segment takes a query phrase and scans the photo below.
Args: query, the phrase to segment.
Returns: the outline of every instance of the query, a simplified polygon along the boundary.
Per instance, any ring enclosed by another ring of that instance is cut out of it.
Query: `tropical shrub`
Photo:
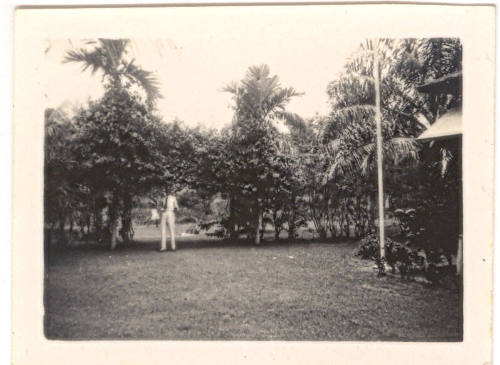
[[[412,277],[419,273],[424,273],[426,268],[426,262],[425,255],[417,248],[411,247],[407,244],[395,241],[388,237],[385,238],[385,248],[386,254],[385,261],[391,268],[392,273],[396,273],[396,269],[404,280]],[[372,233],[361,240],[355,252],[355,255],[363,259],[369,259],[375,261],[381,271],[380,248],[378,234]]]

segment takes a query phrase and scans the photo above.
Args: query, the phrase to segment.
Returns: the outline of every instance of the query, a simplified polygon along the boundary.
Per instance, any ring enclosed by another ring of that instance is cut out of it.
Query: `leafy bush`
[[[420,272],[425,271],[426,262],[425,257],[420,250],[409,246],[409,245],[395,241],[388,237],[386,237],[385,244],[386,253],[385,262],[391,267],[393,274],[398,270],[402,278],[409,278]],[[379,268],[379,272],[383,272],[382,260],[380,260],[380,248],[378,235],[373,233],[362,239],[355,253],[355,255],[363,259],[367,259],[374,260]]]
[[[378,258],[380,254],[379,251],[379,242],[377,236],[374,234],[370,234],[363,238],[360,242],[356,252],[354,256],[358,256],[363,259],[370,259],[374,260]]]

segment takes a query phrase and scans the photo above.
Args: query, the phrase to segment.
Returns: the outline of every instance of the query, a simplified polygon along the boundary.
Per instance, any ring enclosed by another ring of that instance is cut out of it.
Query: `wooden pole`
[[[376,134],[377,159],[378,181],[378,198],[379,216],[378,218],[380,250],[380,258],[385,260],[385,234],[384,203],[383,180],[383,163],[382,142],[381,113],[380,90],[380,73],[378,49],[379,43],[378,38],[375,42],[375,46],[373,50],[374,54],[374,63],[373,67],[375,91],[375,112]]]

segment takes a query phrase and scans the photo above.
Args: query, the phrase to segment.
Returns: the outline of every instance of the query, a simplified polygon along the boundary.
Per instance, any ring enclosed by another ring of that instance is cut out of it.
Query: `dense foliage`
[[[447,255],[454,251],[460,227],[460,146],[447,141],[431,144],[416,143],[415,138],[451,106],[461,103],[461,94],[429,96],[416,88],[430,78],[437,78],[461,70],[461,45],[456,39],[406,39],[364,43],[347,63],[342,74],[329,83],[327,91],[331,107],[331,113],[306,120],[286,110],[287,104],[301,94],[292,88],[282,86],[266,65],[252,66],[241,81],[227,85],[224,90],[233,96],[234,117],[231,125],[221,130],[189,128],[178,121],[168,123],[162,120],[155,109],[155,99],[160,97],[154,74],[143,70],[127,57],[127,40],[100,40],[89,43],[88,48],[68,51],[66,62],[80,62],[85,69],[102,73],[105,92],[101,98],[89,102],[72,115],[62,109],[46,109],[45,190],[45,222],[49,233],[58,232],[57,242],[65,242],[68,230],[115,247],[119,235],[125,242],[133,239],[134,212],[142,209],[140,221],[148,220],[145,213],[165,190],[178,192],[181,209],[180,219],[199,225],[194,231],[205,228],[222,237],[236,239],[243,235],[257,244],[261,243],[266,227],[271,227],[277,240],[286,232],[289,239],[297,239],[300,227],[313,228],[316,236],[324,240],[368,237],[362,245],[360,255],[373,257],[375,244],[373,233],[377,224],[376,203],[373,61],[374,51],[380,59],[384,177],[387,210],[390,215],[397,208],[415,208],[417,232],[411,238],[411,245],[432,256],[434,252]],[[414,252],[389,240],[388,261],[397,256],[392,265],[404,274],[412,270]],[[437,218],[444,222],[436,227]],[[278,124],[286,125],[287,133]]]

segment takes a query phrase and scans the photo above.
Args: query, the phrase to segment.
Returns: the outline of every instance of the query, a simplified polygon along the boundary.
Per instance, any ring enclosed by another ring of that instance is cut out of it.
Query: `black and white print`
[[[333,26],[301,28],[301,20],[285,22],[248,14],[241,17],[189,27],[189,17],[166,38],[122,38],[46,39],[44,61],[50,70],[45,93],[44,220],[45,271],[44,290],[44,332],[48,340],[144,340],[419,341],[463,341],[462,274],[462,42],[456,38],[391,38],[361,37],[335,33]],[[265,38],[256,39],[244,24],[268,31]]]

